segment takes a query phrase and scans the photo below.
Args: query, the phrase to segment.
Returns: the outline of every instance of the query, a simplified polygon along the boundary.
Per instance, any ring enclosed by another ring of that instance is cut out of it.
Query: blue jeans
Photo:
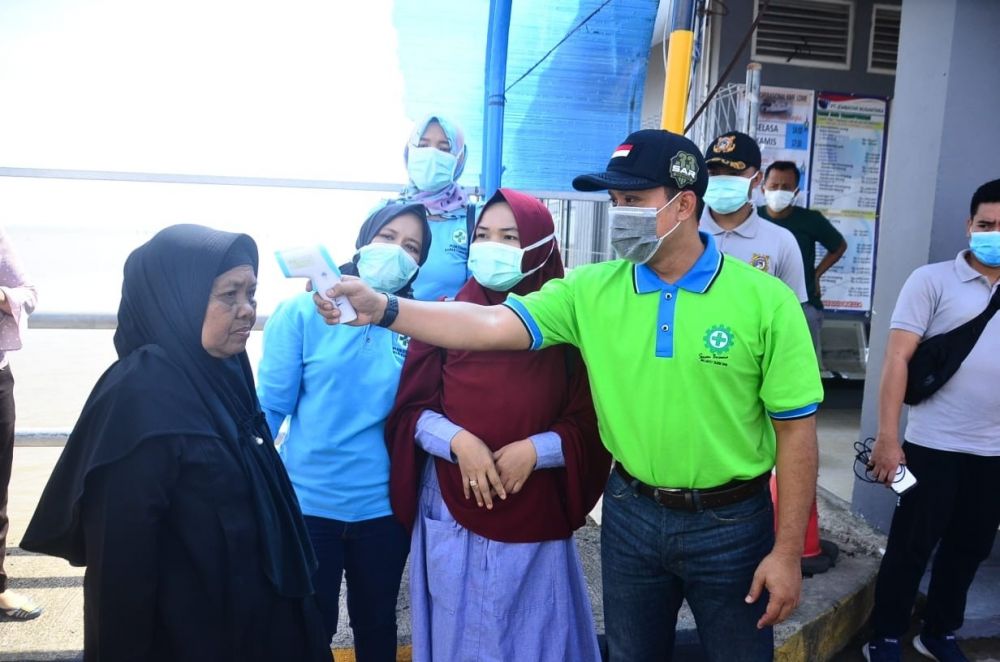
[[[410,540],[406,531],[392,515],[358,522],[347,522],[311,516],[303,517],[319,563],[319,568],[315,578],[318,603],[329,637],[336,633],[339,614],[339,597],[342,577],[346,571],[348,612],[354,637],[356,657],[359,662],[392,662],[396,660],[397,636],[396,606],[402,574],[409,549]]]
[[[695,512],[668,509],[635,492],[616,471],[612,472],[604,494],[601,534],[603,596],[606,635],[610,662],[659,662],[672,659],[677,615],[684,598],[693,612],[702,646],[710,660],[721,662],[773,660],[773,629],[757,629],[757,621],[764,613],[769,595],[765,592],[752,606],[744,603],[757,565],[773,548],[773,507],[767,490],[738,504]]]

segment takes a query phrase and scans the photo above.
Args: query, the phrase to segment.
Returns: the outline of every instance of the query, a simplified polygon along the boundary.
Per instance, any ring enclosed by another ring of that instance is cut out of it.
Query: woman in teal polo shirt
[[[403,153],[410,182],[400,197],[401,201],[421,203],[427,208],[428,220],[433,238],[432,249],[413,286],[413,298],[420,300],[438,300],[444,297],[452,299],[469,278],[467,265],[470,234],[474,216],[467,197],[458,183],[466,162],[467,151],[462,130],[456,123],[439,115],[430,115],[416,123]]]
[[[271,430],[275,435],[286,417],[290,417],[289,431],[279,451],[297,495],[320,566],[315,581],[319,605],[330,637],[337,631],[340,584],[346,571],[349,590],[348,607],[358,661],[395,661],[396,649],[396,599],[409,545],[408,532],[393,518],[389,502],[389,459],[384,440],[385,421],[394,401],[409,338],[374,325],[329,329],[314,312],[311,295],[304,293],[280,304],[265,326],[263,358],[259,366],[258,394]],[[375,212],[361,227],[353,260],[340,269],[344,273],[358,276],[378,291],[410,297],[412,283],[430,248],[430,234],[423,205],[391,204]]]

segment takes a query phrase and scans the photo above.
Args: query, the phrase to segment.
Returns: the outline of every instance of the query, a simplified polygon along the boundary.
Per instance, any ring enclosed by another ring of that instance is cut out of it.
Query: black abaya
[[[310,580],[316,565],[295,495],[261,413],[245,351],[222,359],[208,355],[200,336],[214,279],[235,266],[250,265],[256,273],[257,251],[251,238],[198,226],[183,225],[167,228],[131,254],[126,265],[115,343],[119,358],[95,386],[51,476],[20,546],[25,549],[58,556],[87,567],[84,583],[85,653],[86,662],[241,661],[331,660]]]
[[[239,462],[219,439],[191,436],[174,436],[149,440],[121,460],[95,471],[90,477],[81,513],[87,561],[85,581],[85,660],[115,661],[256,662],[331,660],[314,600],[279,596],[261,570],[259,529],[251,507],[250,486]]]

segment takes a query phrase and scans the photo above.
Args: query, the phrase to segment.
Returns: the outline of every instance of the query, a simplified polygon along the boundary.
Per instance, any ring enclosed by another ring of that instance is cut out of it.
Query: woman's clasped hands
[[[537,461],[537,455],[533,442],[529,439],[519,440],[506,445],[494,452],[479,438],[466,430],[462,430],[452,439],[451,449],[458,462],[463,479],[463,489],[466,498],[475,497],[478,506],[492,509],[494,496],[505,500],[509,494],[518,494],[533,471]]]

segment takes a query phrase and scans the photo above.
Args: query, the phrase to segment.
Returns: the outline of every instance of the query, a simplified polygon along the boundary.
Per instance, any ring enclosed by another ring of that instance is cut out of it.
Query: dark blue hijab
[[[400,216],[408,213],[416,215],[421,222],[423,237],[420,256],[417,261],[418,266],[423,266],[429,254],[432,237],[430,228],[427,218],[427,209],[420,203],[389,202],[369,215],[360,228],[355,246],[358,251],[363,247],[371,243],[385,225]],[[360,252],[356,252],[351,262],[341,265],[340,269],[342,273],[358,277],[357,263],[360,257]],[[401,289],[394,293],[398,296],[412,299],[412,284],[419,274],[419,270]]]
[[[311,574],[317,566],[293,490],[259,408],[251,368],[245,352],[223,359],[211,357],[201,345],[201,334],[212,285],[217,276],[237,266],[248,265],[257,271],[257,248],[251,237],[193,225],[175,225],[165,229],[131,253],[126,263],[115,343],[119,358],[99,380],[87,402],[48,483],[22,542],[23,548],[65,558],[75,565],[87,564],[79,513],[88,474],[128,455],[139,445],[165,436],[184,435],[220,438],[243,468],[253,495],[264,572],[279,594],[293,598],[312,594]]]

